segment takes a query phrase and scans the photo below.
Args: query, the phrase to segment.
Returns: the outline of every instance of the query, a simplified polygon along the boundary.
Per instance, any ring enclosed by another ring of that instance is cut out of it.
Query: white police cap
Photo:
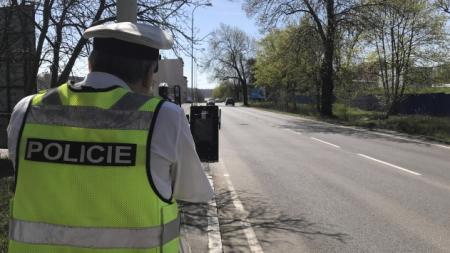
[[[115,23],[111,23],[94,26],[89,28],[84,32],[83,37],[87,39],[90,38],[111,38],[120,40],[135,44],[137,44],[157,49],[171,49],[173,45],[173,39],[171,35],[160,28],[159,27],[146,24],[138,24],[130,22],[119,22]]]

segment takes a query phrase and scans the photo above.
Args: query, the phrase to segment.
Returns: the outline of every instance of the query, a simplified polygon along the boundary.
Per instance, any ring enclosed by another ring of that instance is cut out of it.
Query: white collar
[[[92,72],[88,73],[83,81],[73,84],[73,87],[76,88],[84,86],[86,86],[98,89],[103,89],[115,86],[119,86],[126,89],[130,89],[128,85],[121,79],[114,75],[104,72]]]

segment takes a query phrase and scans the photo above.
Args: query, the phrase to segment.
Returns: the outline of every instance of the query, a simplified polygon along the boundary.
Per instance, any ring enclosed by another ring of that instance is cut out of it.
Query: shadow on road
[[[180,207],[181,219],[182,224],[189,227],[193,227],[197,229],[199,229],[204,232],[207,232],[208,221],[207,219],[208,215],[207,212],[209,207],[208,204],[200,203],[202,204],[196,203],[192,203],[180,201],[178,201],[179,207]]]
[[[233,217],[221,217],[221,226],[233,225],[235,222],[248,221],[255,230],[266,235],[263,237],[258,237],[259,240],[269,242],[272,233],[286,232],[300,235],[305,238],[313,240],[320,236],[327,237],[338,241],[344,244],[350,237],[348,234],[336,231],[336,229],[333,225],[314,222],[308,220],[304,215],[300,214],[293,216],[282,212],[272,207],[259,196],[252,196],[248,193],[239,192],[238,194],[242,203],[245,203],[246,213],[244,214],[234,213]],[[233,200],[232,195],[228,190],[217,194],[217,205],[220,210],[236,209],[232,206]],[[221,233],[227,235],[233,236],[234,233],[242,230],[242,227],[236,226],[231,226]]]
[[[338,231],[338,228],[330,224],[325,224],[311,221],[301,214],[292,216],[282,212],[272,207],[262,200],[260,196],[252,196],[248,193],[238,193],[241,202],[245,204],[246,213],[241,213],[234,207],[232,195],[230,191],[223,191],[216,194],[217,207],[219,211],[219,220],[223,246],[233,250],[233,252],[247,252],[248,244],[244,231],[246,227],[245,224],[249,223],[256,233],[260,243],[265,244],[271,244],[276,243],[288,247],[289,245],[294,246],[299,241],[294,238],[299,238],[310,240],[318,240],[320,237],[337,241],[344,244],[352,238],[348,234]],[[181,203],[182,208],[184,226],[191,227],[191,229],[199,229],[204,233],[208,233],[207,205],[202,205],[186,203]]]

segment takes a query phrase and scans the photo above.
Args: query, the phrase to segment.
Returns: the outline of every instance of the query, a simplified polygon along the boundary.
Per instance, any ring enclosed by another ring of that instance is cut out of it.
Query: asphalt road
[[[211,172],[215,186],[220,228],[224,252],[429,252],[450,252],[450,148],[349,128],[344,128],[277,113],[242,107],[222,107],[222,128],[220,132],[220,162]]]

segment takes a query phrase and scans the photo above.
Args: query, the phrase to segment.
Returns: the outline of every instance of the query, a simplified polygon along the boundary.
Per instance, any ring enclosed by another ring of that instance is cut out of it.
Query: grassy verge
[[[450,94],[450,87],[420,87],[422,88],[414,87],[407,87],[405,90],[405,94],[417,94],[436,93],[441,93]],[[377,88],[371,88],[366,91],[367,94],[371,94],[382,95],[384,94],[383,88],[375,87]]]
[[[365,127],[371,129],[386,129],[426,138],[432,140],[446,143],[450,143],[450,117],[435,117],[420,115],[392,116],[387,119],[383,119],[383,114],[379,112],[366,111],[336,103],[333,108],[333,112],[337,119],[329,119],[321,118],[315,109],[314,106],[306,105],[297,106],[295,109],[291,107],[287,109],[274,107],[271,103],[263,102],[258,102],[256,103],[252,103],[250,106],[262,108],[269,110],[304,116],[328,122],[351,126]]]
[[[9,211],[9,199],[12,197],[11,186],[13,183],[13,177],[8,177],[6,178],[1,178],[0,181],[0,253],[7,253],[8,237],[8,231]]]

